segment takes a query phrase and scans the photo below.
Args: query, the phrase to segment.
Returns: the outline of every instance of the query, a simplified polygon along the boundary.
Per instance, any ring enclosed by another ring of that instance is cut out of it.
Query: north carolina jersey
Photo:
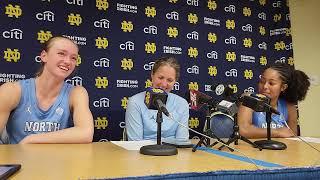
[[[59,130],[67,128],[73,126],[73,121],[70,115],[69,102],[69,95],[73,85],[64,82],[63,86],[58,96],[55,101],[49,109],[45,111],[40,109],[37,101],[36,95],[35,78],[23,80],[19,81],[21,88],[21,96],[20,101],[17,107],[12,111],[10,115],[6,126],[10,144],[16,144],[20,142],[23,138],[31,134],[45,133]]]
[[[271,128],[281,128],[285,126],[285,121],[287,121],[288,117],[287,103],[286,102],[284,99],[279,99],[277,103],[277,110],[279,111],[280,115],[274,114],[271,115]],[[263,128],[267,128],[266,117],[266,113],[264,112],[253,112],[253,117],[252,122],[256,127]]]

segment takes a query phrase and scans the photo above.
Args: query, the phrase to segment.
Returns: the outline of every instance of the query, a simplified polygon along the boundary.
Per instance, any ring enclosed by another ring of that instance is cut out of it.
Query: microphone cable
[[[299,139],[313,149],[320,153],[320,150],[315,147],[309,143],[299,136],[297,136],[293,130],[289,127],[286,121],[284,121],[287,128],[290,130],[294,137]],[[318,161],[320,164],[320,158],[318,158],[314,164],[311,166],[314,166],[318,164]]]
[[[170,119],[177,123],[181,126],[197,134],[213,140],[218,143],[220,143],[229,148],[239,153],[249,160],[251,163],[252,164],[259,170],[260,170],[260,169],[256,163],[255,163],[253,159],[252,159],[248,156],[239,150],[224,143],[208,136],[204,134],[198,132],[186,126],[180,122],[174,119],[170,113],[170,116],[168,116]]]

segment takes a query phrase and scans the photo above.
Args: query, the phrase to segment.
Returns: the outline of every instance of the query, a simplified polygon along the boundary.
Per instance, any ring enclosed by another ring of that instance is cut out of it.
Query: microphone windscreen
[[[276,114],[280,114],[279,113],[277,110],[270,106],[270,98],[262,94],[245,94],[242,98],[242,105],[243,105],[252,109],[257,112],[271,112]]]
[[[146,89],[145,99],[144,101],[148,109],[152,109],[156,110],[158,109],[157,104],[157,102],[156,102],[158,99],[162,101],[164,105],[165,103],[166,105],[168,95],[165,91],[159,88],[154,88],[150,87]]]
[[[190,108],[194,110],[199,110],[205,104],[209,105],[209,106],[213,107],[217,104],[212,97],[201,92],[196,90],[190,90],[189,93],[190,104]]]

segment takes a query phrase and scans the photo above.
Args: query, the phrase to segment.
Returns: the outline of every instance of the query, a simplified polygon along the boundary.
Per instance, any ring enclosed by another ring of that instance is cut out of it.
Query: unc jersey
[[[280,115],[274,114],[271,115],[271,123],[270,125],[273,129],[285,127],[286,123],[288,119],[288,115],[287,104],[285,100],[283,99],[279,99],[277,103],[277,109],[280,113]],[[253,117],[252,122],[256,127],[263,128],[267,128],[266,115],[266,113],[264,112],[253,112]]]
[[[73,87],[74,86],[64,82],[63,86],[58,96],[55,101],[49,109],[45,111],[39,108],[36,96],[35,78],[31,78],[29,79],[19,81],[21,88],[21,96],[20,101],[18,105],[11,113],[8,120],[7,126],[6,126],[10,144],[16,144],[20,142],[23,138],[31,134],[35,134],[56,131],[67,128],[73,126],[73,121],[70,115],[69,102],[69,94]]]

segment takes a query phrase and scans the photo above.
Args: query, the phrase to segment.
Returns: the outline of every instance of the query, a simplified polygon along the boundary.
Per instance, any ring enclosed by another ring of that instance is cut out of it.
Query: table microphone
[[[157,144],[153,145],[149,145],[143,146],[140,149],[140,153],[145,155],[160,156],[164,156],[175,155],[178,153],[177,148],[173,146],[167,145],[161,143],[161,125],[163,121],[162,113],[163,113],[170,118],[170,114],[165,106],[165,104],[167,100],[168,94],[163,90],[159,88],[157,88],[149,87],[146,91],[145,98],[144,102],[148,109],[158,110],[157,115],[156,121],[157,123]]]
[[[156,88],[151,87],[147,88],[145,96],[145,104],[148,108],[149,109],[158,110],[162,112],[167,116],[171,116],[170,115],[165,105],[165,104],[167,100],[168,94],[163,90],[159,88]]]
[[[270,105],[270,98],[262,94],[244,94],[246,95],[242,96],[240,100],[244,106],[248,107],[257,112],[266,112],[267,133],[267,140],[258,140],[254,142],[256,144],[263,149],[278,150],[283,150],[287,148],[286,144],[277,141],[271,140],[271,115],[272,113],[280,115],[280,113]]]
[[[252,109],[257,112],[270,112],[275,114],[280,115],[279,111],[278,111],[271,106],[270,103],[270,98],[267,97],[267,96],[260,94],[244,94],[240,99],[240,101],[243,103],[241,104]]]

